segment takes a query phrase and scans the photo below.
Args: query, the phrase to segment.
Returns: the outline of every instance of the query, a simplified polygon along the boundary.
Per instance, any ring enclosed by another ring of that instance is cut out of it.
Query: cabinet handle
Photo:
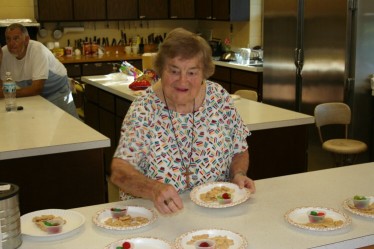
[[[179,17],[177,16],[172,16],[169,18],[173,19],[177,19]]]
[[[211,16],[207,16],[206,19],[210,19],[209,20],[213,18]]]
[[[138,17],[141,19],[145,19],[146,16],[142,15]]]

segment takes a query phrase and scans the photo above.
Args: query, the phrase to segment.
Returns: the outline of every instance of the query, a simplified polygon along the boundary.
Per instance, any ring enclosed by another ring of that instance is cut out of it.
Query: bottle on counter
[[[6,80],[7,81],[3,82],[3,91],[5,103],[5,110],[8,112],[13,111],[17,111],[16,96],[16,86],[17,88],[15,81],[13,81],[12,77],[10,72],[6,72]]]

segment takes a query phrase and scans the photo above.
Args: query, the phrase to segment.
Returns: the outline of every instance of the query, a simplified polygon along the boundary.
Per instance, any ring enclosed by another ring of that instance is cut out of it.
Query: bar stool
[[[320,104],[316,106],[314,111],[315,121],[321,143],[323,149],[329,152],[333,155],[334,161],[336,166],[342,166],[354,164],[356,159],[358,155],[366,151],[367,147],[366,143],[358,140],[348,138],[348,128],[351,121],[351,111],[348,105],[338,102],[333,102],[327,103]],[[331,125],[343,126],[344,130],[343,135],[339,138],[333,138],[325,140],[323,134],[322,127],[326,126]]]
[[[238,90],[233,94],[240,96],[240,97],[255,101],[258,101],[258,96],[256,91],[250,90]]]

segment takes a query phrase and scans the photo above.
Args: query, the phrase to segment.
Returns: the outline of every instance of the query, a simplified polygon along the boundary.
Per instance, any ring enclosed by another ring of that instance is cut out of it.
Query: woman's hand
[[[160,183],[156,183],[152,191],[153,193],[153,200],[155,208],[162,214],[170,214],[175,213],[183,209],[183,203],[178,193],[174,187],[168,184]]]
[[[244,187],[249,189],[252,192],[250,193],[255,193],[256,191],[255,184],[253,180],[248,177],[244,174],[243,173],[239,173],[235,175],[234,176],[232,179],[232,183],[234,183],[238,185],[240,189],[244,188]]]

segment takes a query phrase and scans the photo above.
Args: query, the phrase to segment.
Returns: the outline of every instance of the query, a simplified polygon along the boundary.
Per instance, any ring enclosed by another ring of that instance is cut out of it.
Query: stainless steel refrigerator
[[[365,141],[371,149],[359,160],[363,162],[372,160],[373,121],[373,98],[371,94],[370,76],[374,73],[374,0],[263,0],[264,7],[263,26],[264,69],[263,74],[263,102],[308,114],[313,115],[314,107],[320,103],[337,101],[347,103],[352,109],[352,123],[349,136]],[[311,135],[315,135],[313,129]]]

